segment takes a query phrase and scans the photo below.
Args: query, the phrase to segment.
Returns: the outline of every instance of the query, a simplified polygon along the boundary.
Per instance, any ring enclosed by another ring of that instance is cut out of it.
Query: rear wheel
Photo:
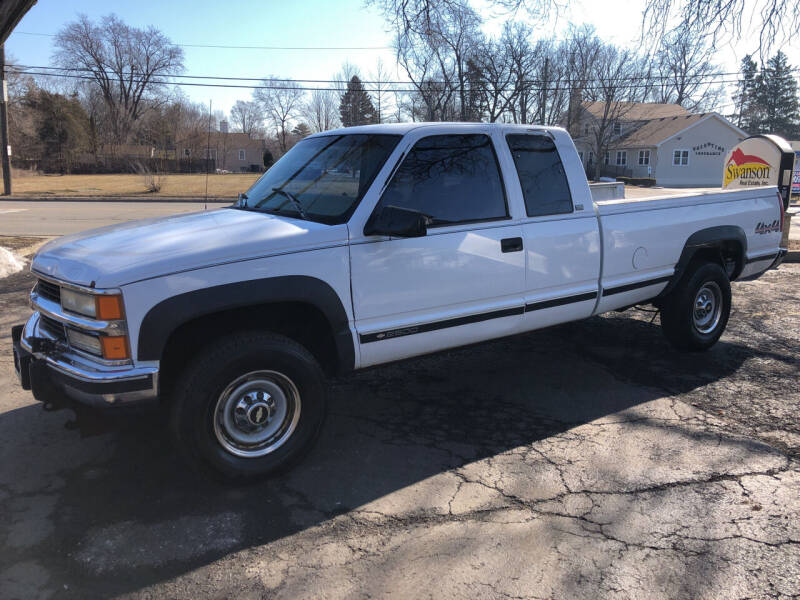
[[[179,449],[195,466],[230,480],[244,481],[261,478],[287,468],[300,458],[316,439],[324,419],[326,403],[326,384],[322,370],[316,360],[305,348],[286,337],[268,333],[242,333],[226,337],[198,355],[186,369],[175,386],[172,401],[172,427]]]
[[[669,341],[679,350],[698,351],[707,350],[717,342],[724,331],[730,314],[731,304],[731,289],[727,274],[720,265],[713,263],[702,263],[689,273],[663,301],[661,312],[662,330]]]

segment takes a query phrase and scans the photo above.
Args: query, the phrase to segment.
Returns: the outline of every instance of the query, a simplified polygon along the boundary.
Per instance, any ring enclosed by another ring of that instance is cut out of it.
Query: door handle
[[[515,237],[513,238],[506,238],[501,240],[501,250],[503,253],[523,251],[523,242],[521,237]]]

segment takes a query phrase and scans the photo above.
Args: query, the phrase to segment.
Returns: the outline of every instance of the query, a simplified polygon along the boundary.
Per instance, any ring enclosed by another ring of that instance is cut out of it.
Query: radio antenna
[[[211,123],[212,113],[211,115],[212,107],[212,100],[209,98],[208,126],[207,137],[206,164],[205,191],[204,210],[207,210],[208,196],[209,165],[210,163],[210,149]]]

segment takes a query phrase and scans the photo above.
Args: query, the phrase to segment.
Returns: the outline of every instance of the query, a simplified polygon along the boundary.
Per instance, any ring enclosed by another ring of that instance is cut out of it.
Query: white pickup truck
[[[38,281],[29,298],[35,314],[13,330],[15,362],[22,386],[46,403],[78,402],[111,405],[158,399],[169,407],[177,445],[194,464],[229,479],[249,479],[271,473],[295,461],[316,438],[326,410],[326,376],[540,328],[642,304],[658,306],[665,335],[678,349],[696,351],[711,348],[725,329],[731,306],[730,281],[754,278],[780,263],[783,207],[775,187],[636,200],[593,201],[576,149],[566,131],[556,128],[487,124],[414,123],[357,127],[312,135],[297,144],[229,208],[125,224],[56,239],[42,248],[31,264]]]

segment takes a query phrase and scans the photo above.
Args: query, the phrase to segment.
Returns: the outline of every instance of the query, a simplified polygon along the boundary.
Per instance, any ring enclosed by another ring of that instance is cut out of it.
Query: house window
[[[644,166],[650,164],[650,150],[640,150],[638,156],[638,164]]]
[[[627,151],[617,151],[616,154],[616,165],[619,166],[625,166],[627,163]]]
[[[609,165],[610,163],[610,151],[606,151],[605,154],[604,159],[604,163],[605,165]]]
[[[184,151],[184,156],[189,157],[191,156],[191,149],[187,148],[185,148]]]
[[[616,121],[615,121],[613,125],[613,132],[616,136],[621,134],[621,126],[620,122]]]
[[[204,158],[207,159],[216,160],[217,156],[217,149],[215,148],[205,148],[204,151]]]
[[[674,150],[673,157],[673,166],[687,166],[689,162],[689,150]]]
[[[238,160],[242,161],[246,160],[246,150],[244,149],[239,149],[238,152]]]

